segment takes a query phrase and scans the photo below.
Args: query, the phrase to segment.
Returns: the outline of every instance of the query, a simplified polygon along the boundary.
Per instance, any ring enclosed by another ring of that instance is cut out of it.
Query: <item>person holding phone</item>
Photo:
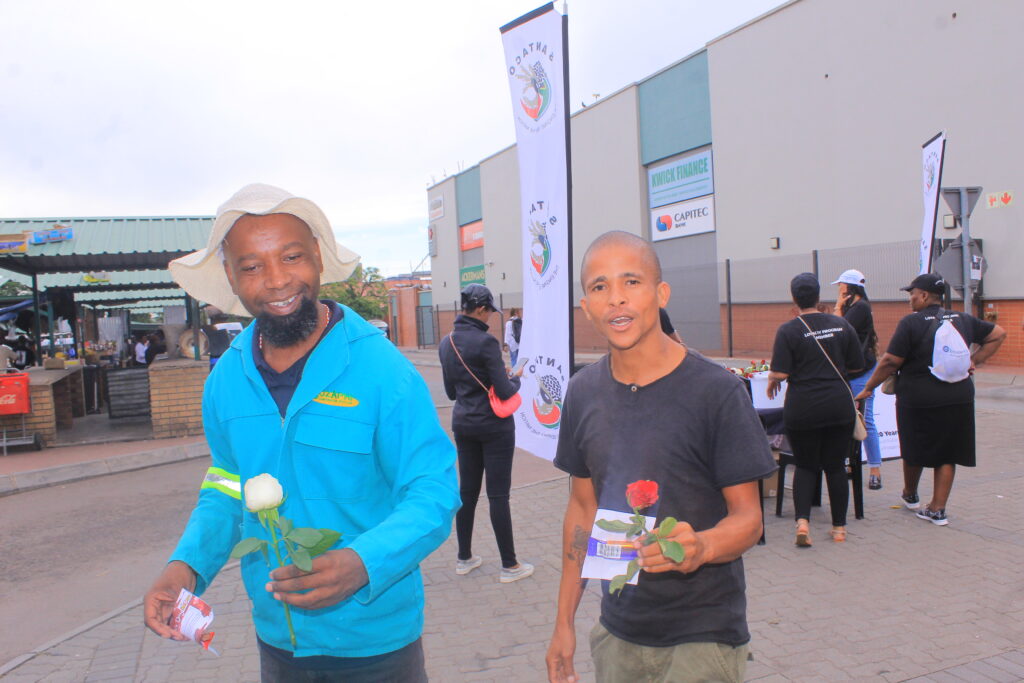
[[[833,313],[849,322],[856,332],[865,361],[864,370],[849,374],[849,384],[854,394],[860,393],[877,365],[878,337],[874,327],[872,309],[866,291],[866,280],[863,272],[853,269],[845,270],[833,284],[838,286],[838,294]],[[869,489],[878,490],[882,489],[881,470],[881,453],[878,435],[874,419],[874,391],[868,393],[864,400],[863,413],[867,435],[863,443],[869,466]]]
[[[485,474],[491,522],[501,558],[500,583],[508,583],[529,577],[535,569],[531,564],[517,560],[509,505],[513,456],[515,448],[515,423],[513,417],[497,417],[491,407],[487,390],[492,386],[499,399],[506,400],[519,391],[522,366],[517,371],[507,372],[498,338],[488,333],[488,321],[492,314],[500,311],[495,305],[492,293],[484,285],[470,284],[461,293],[462,314],[456,317],[452,332],[440,342],[439,351],[446,395],[455,401],[452,413],[452,430],[458,454],[461,506],[456,516],[458,553],[455,571],[457,575],[465,575],[482,565],[482,558],[472,553],[471,544],[476,508]]]

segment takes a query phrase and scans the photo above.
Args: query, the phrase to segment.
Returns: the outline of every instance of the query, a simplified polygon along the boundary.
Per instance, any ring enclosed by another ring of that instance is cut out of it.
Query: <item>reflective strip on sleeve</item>
[[[239,480],[239,475],[231,473],[221,468],[211,467],[207,471],[200,489],[214,489],[237,500],[241,500],[242,489]]]

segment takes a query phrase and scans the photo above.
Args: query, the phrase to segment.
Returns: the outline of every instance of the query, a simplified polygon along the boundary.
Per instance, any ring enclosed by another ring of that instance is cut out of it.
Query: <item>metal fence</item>
[[[906,293],[899,291],[918,273],[918,241],[908,240],[845,248],[816,250],[795,254],[776,254],[770,257],[751,259],[728,259],[714,263],[677,266],[663,263],[663,278],[672,286],[672,296],[667,310],[674,325],[688,343],[698,349],[730,353],[735,350],[769,350],[776,327],[789,316],[792,304],[788,285],[793,276],[802,272],[815,272],[822,284],[822,301],[835,302],[836,288],[830,285],[845,270],[854,268],[864,273],[870,300],[882,304],[882,316],[888,316],[886,302],[906,302]],[[437,303],[434,308],[434,327],[437,337],[442,336],[458,308],[458,301]],[[522,292],[505,292],[497,295],[500,308],[522,307]],[[903,307],[893,307],[894,321],[904,314]],[[581,293],[577,285],[575,302]],[[954,292],[954,300],[962,298]]]

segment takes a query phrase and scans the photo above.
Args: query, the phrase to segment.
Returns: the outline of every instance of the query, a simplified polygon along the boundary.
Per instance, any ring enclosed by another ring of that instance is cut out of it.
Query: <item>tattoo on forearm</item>
[[[576,563],[581,569],[586,557],[587,546],[589,539],[589,533],[577,524],[573,532],[573,540],[567,555],[567,559]]]

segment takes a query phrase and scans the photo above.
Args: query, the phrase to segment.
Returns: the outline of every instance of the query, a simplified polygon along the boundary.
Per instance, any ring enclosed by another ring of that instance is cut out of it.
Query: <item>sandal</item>
[[[799,547],[811,547],[812,543],[809,534],[809,521],[802,519],[797,521],[796,528],[796,537],[795,544]]]
[[[831,531],[832,540],[837,543],[842,543],[846,541],[846,531],[845,527],[834,527]]]

